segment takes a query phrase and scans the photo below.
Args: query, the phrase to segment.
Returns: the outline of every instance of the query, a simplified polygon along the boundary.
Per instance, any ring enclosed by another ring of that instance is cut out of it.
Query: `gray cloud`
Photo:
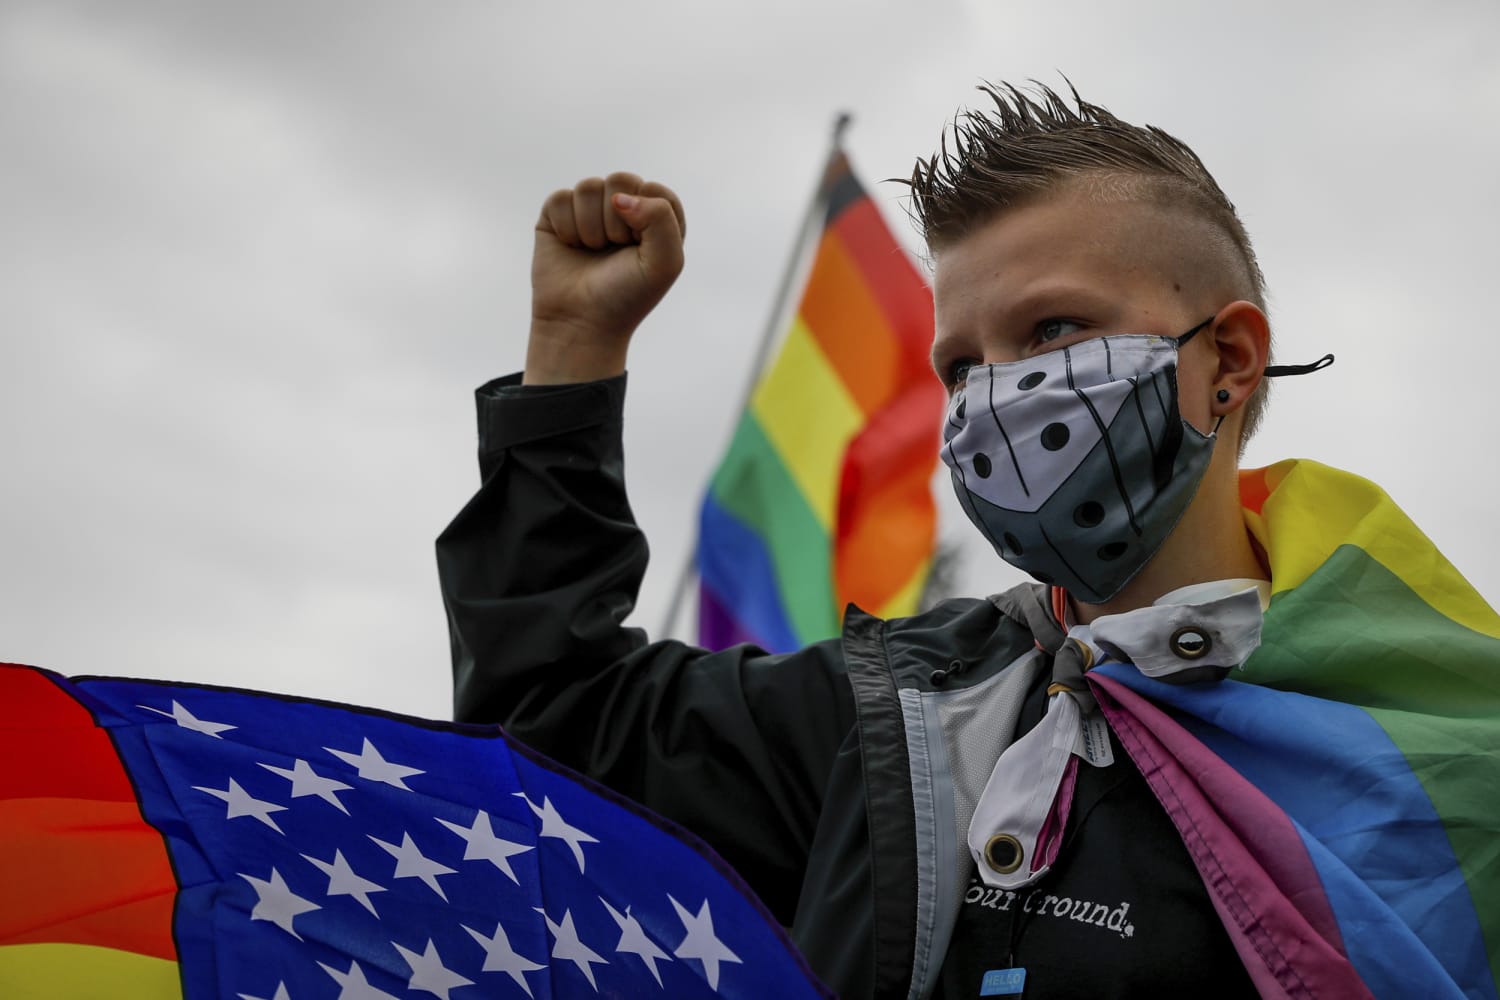
[[[635,345],[627,432],[634,503],[656,553],[637,619],[654,629],[686,549],[698,496],[729,433],[754,342],[837,109],[856,112],[850,151],[906,239],[896,187],[872,182],[905,174],[981,77],[1057,81],[1060,68],[1091,98],[1177,133],[1196,147],[1241,208],[1262,253],[1285,359],[1339,353],[1334,369],[1283,385],[1250,462],[1306,454],[1379,479],[1486,594],[1500,594],[1491,388],[1500,342],[1488,329],[1487,292],[1500,257],[1487,225],[1498,216],[1500,69],[1485,50],[1500,23],[1493,3],[1262,5],[1235,13],[1188,2],[1038,6],[1035,10],[972,0],[939,4],[642,5],[10,3],[0,13],[0,219],[0,413],[6,469],[0,655],[69,672],[125,673],[291,690],[440,716],[447,708],[446,646],[430,541],[474,486],[470,389],[522,360],[531,223],[547,191],[621,166],[673,183],[689,206],[689,269]],[[1013,580],[948,506],[946,532],[971,548],[963,584],[979,592]]]

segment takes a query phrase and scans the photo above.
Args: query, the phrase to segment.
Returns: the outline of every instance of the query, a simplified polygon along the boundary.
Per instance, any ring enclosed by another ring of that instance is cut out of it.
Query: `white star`
[[[620,940],[615,949],[618,953],[638,955],[649,969],[660,987],[663,982],[655,963],[658,959],[670,961],[670,957],[657,946],[646,934],[644,929],[636,918],[631,915],[629,905],[623,915],[616,910],[601,896],[600,900],[621,930]]]
[[[250,816],[258,820],[279,833],[284,833],[268,813],[284,811],[287,807],[255,798],[243,790],[234,779],[230,779],[227,790],[220,790],[203,786],[191,786],[196,790],[202,791],[227,803],[226,819]]]
[[[599,843],[596,838],[566,823],[546,796],[544,796],[543,806],[539,808],[522,792],[512,793],[524,799],[537,817],[542,818],[542,828],[538,837],[551,837],[563,840],[572,850],[581,873],[584,871],[585,865],[582,843]]]
[[[549,930],[554,936],[554,946],[551,954],[553,958],[573,962],[583,974],[591,986],[597,993],[598,987],[590,964],[608,964],[607,961],[585,946],[579,938],[572,919],[570,910],[565,909],[561,924],[554,923],[542,908],[536,908],[536,912],[542,914]]]
[[[438,822],[465,840],[467,844],[463,860],[489,860],[518,886],[519,881],[509,862],[511,856],[533,850],[533,846],[508,841],[496,836],[493,832],[489,815],[479,810],[470,828],[438,818]]]
[[[319,905],[295,895],[289,888],[277,870],[273,866],[269,882],[240,872],[240,877],[250,883],[256,892],[258,900],[251,914],[251,920],[265,920],[273,923],[297,939],[303,940],[293,927],[295,918],[304,913],[319,909]]]
[[[719,962],[742,963],[741,959],[726,947],[715,935],[709,904],[706,898],[698,914],[694,916],[669,895],[668,897],[687,933],[683,941],[674,951],[675,957],[698,959],[703,965],[710,988],[717,990],[719,977]]]
[[[351,967],[348,973],[342,973],[333,967],[319,962],[319,966],[340,984],[341,989],[337,1000],[400,1000],[393,995],[380,990],[370,985],[367,981],[364,973],[356,961],[351,961]]]
[[[429,939],[423,954],[419,955],[394,942],[391,942],[413,971],[407,988],[431,993],[445,1000],[449,1000],[449,990],[473,984],[473,982],[444,967],[433,942]]]
[[[404,782],[405,778],[425,773],[424,771],[387,761],[369,739],[365,737],[360,754],[356,754],[324,747],[325,750],[357,768],[359,777],[369,780],[382,782],[404,790],[411,790]]]
[[[293,769],[289,770],[264,763],[259,766],[288,779],[292,782],[291,797],[296,798],[314,795],[323,799],[348,816],[348,810],[337,797],[336,792],[344,790],[351,790],[352,786],[336,780],[318,775],[305,760],[296,758]]]
[[[332,863],[322,861],[310,855],[301,855],[307,860],[329,876],[329,884],[326,894],[330,896],[341,895],[348,895],[353,897],[373,915],[379,916],[368,897],[371,892],[385,891],[384,887],[358,876],[350,867],[341,852],[337,848]]]
[[[175,720],[178,726],[205,734],[217,739],[221,739],[218,733],[239,728],[233,725],[212,722],[197,719],[192,713],[178,702],[173,699],[171,712],[144,705],[136,705],[140,708]]]
[[[515,952],[509,942],[502,925],[497,923],[494,938],[488,938],[465,925],[461,925],[470,936],[486,950],[486,957],[482,970],[486,972],[496,971],[508,974],[529,996],[533,996],[532,990],[522,974],[546,968],[545,966],[531,961]]]
[[[279,982],[276,990],[273,996],[270,1000],[290,1000],[290,996],[283,982]],[[253,997],[247,994],[242,993],[238,994],[239,1000],[266,1000],[263,998]]]
[[[446,902],[447,898],[437,879],[438,875],[455,873],[456,870],[425,857],[416,846],[408,833],[404,832],[401,846],[397,847],[372,836],[366,835],[373,841],[398,860],[394,877],[399,878],[414,877],[419,878]]]

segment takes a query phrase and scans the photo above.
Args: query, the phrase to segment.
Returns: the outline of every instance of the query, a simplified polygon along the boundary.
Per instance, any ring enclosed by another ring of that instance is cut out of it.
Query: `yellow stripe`
[[[931,558],[922,561],[910,578],[891,599],[875,611],[876,616],[885,619],[889,619],[909,616],[915,614],[932,565]]]
[[[844,455],[848,443],[865,422],[862,412],[800,316],[796,318],[774,365],[755,391],[750,407],[825,531],[833,525]]]
[[[1260,516],[1246,510],[1248,529],[1267,552],[1271,563],[1273,594],[1301,585],[1342,544],[1358,546],[1413,589],[1427,604],[1451,620],[1480,633],[1500,638],[1500,617],[1381,489],[1360,477],[1307,460],[1292,460],[1267,468],[1268,484],[1273,487]]]
[[[178,963],[169,960],[101,947],[77,944],[43,943],[0,946],[0,996],[12,1000],[154,1000],[182,997]]]

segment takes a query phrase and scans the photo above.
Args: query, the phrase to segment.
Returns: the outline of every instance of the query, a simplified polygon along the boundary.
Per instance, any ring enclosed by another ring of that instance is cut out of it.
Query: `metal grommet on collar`
[[[1173,654],[1184,660],[1196,660],[1207,654],[1213,646],[1210,634],[1204,629],[1194,626],[1184,626],[1173,633],[1169,640],[1169,646]]]
[[[999,875],[1011,874],[1019,869],[1024,858],[1024,849],[1017,838],[1009,834],[994,834],[986,843],[983,854],[986,864]]]
[[[929,679],[931,684],[936,687],[944,686],[948,678],[948,671],[941,669],[935,669],[931,674]]]

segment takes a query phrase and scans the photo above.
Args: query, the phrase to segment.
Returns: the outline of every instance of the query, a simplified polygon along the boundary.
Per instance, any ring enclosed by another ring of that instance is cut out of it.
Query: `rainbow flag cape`
[[[885,618],[913,614],[928,574],[935,546],[936,512],[930,486],[938,455],[943,392],[928,359],[933,334],[932,295],[854,176],[843,153],[835,152],[825,176],[826,219],[804,294],[778,356],[759,381],[702,504],[698,549],[700,643],[716,650],[744,640],[780,653],[838,634],[844,608],[851,602]]]
[[[422,721],[339,705],[226,689],[102,678],[70,680],[32,667],[0,667],[0,998],[260,998],[511,997],[553,998],[640,997],[827,998],[779,927],[726,865],[678,828],[544,760],[494,728]]]
[[[1262,645],[1233,680],[1176,686],[1147,679],[1131,665],[1104,664],[1086,674],[1105,714],[1177,826],[1262,997],[1496,998],[1500,971],[1500,619],[1383,492],[1365,480],[1302,460],[1241,474],[1246,519],[1271,568],[1273,599],[1265,617]]]

